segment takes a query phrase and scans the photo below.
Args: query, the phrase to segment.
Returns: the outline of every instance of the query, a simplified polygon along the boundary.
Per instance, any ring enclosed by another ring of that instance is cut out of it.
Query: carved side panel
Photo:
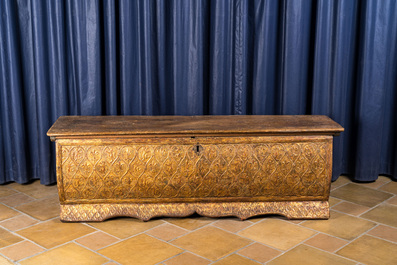
[[[108,145],[61,145],[61,175],[62,183],[60,193],[65,202],[78,202],[84,200],[103,202],[127,202],[138,201],[153,202],[170,200],[174,201],[202,201],[206,199],[220,201],[229,198],[245,198],[250,201],[283,200],[300,198],[305,199],[319,199],[326,200],[329,193],[330,145],[328,141],[298,142],[228,144],[204,143],[198,147],[194,144],[145,144],[135,143]]]

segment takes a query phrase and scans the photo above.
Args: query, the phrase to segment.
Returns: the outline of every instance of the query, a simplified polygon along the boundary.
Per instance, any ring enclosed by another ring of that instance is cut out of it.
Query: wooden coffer
[[[159,216],[183,217],[196,213],[209,217],[236,216],[242,219],[261,214],[279,214],[292,219],[329,219],[329,197],[332,168],[332,137],[344,129],[326,116],[63,116],[58,119],[47,133],[56,144],[57,183],[61,208],[61,221],[99,221],[118,216],[129,216],[146,220]]]

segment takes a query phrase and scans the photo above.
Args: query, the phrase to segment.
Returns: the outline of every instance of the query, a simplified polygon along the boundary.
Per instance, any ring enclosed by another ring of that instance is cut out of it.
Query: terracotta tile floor
[[[85,264],[158,264],[165,265],[186,264],[190,265],[209,264],[344,264],[397,264],[397,183],[382,175],[376,182],[365,184],[354,183],[342,175],[331,187],[331,216],[330,220],[290,221],[280,216],[263,216],[241,221],[236,218],[224,218],[216,219],[194,216],[187,218],[162,218],[144,222],[131,218],[118,218],[99,223],[61,223],[58,218],[59,212],[56,186],[41,186],[37,180],[30,185],[9,184],[0,186],[0,264]]]

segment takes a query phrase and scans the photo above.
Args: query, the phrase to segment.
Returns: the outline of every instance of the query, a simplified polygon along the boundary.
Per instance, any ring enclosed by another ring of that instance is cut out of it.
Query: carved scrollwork
[[[62,145],[62,192],[65,199],[70,201],[87,200],[110,200],[127,201],[133,199],[159,199],[163,198],[190,199],[211,198],[221,200],[225,198],[248,198],[255,200],[285,198],[289,197],[311,199],[310,196],[326,200],[329,192],[329,181],[327,167],[327,161],[331,157],[326,142],[309,142],[262,143],[242,144],[200,144],[201,148],[200,152],[195,152],[194,145],[184,144],[177,145],[141,144],[91,145]]]

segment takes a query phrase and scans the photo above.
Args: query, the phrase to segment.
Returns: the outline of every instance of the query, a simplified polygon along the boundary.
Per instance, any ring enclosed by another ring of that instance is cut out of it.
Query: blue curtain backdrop
[[[351,175],[358,181],[373,181],[380,174],[387,174],[397,178],[397,0],[340,0],[336,1],[284,0],[242,1],[238,0],[154,1],[79,1],[0,0],[0,184],[12,181],[24,183],[32,179],[40,179],[42,184],[55,183],[54,148],[45,132],[60,115],[138,115],[293,114],[325,114],[338,122],[347,130],[335,139],[334,158],[334,179],[342,173]]]

